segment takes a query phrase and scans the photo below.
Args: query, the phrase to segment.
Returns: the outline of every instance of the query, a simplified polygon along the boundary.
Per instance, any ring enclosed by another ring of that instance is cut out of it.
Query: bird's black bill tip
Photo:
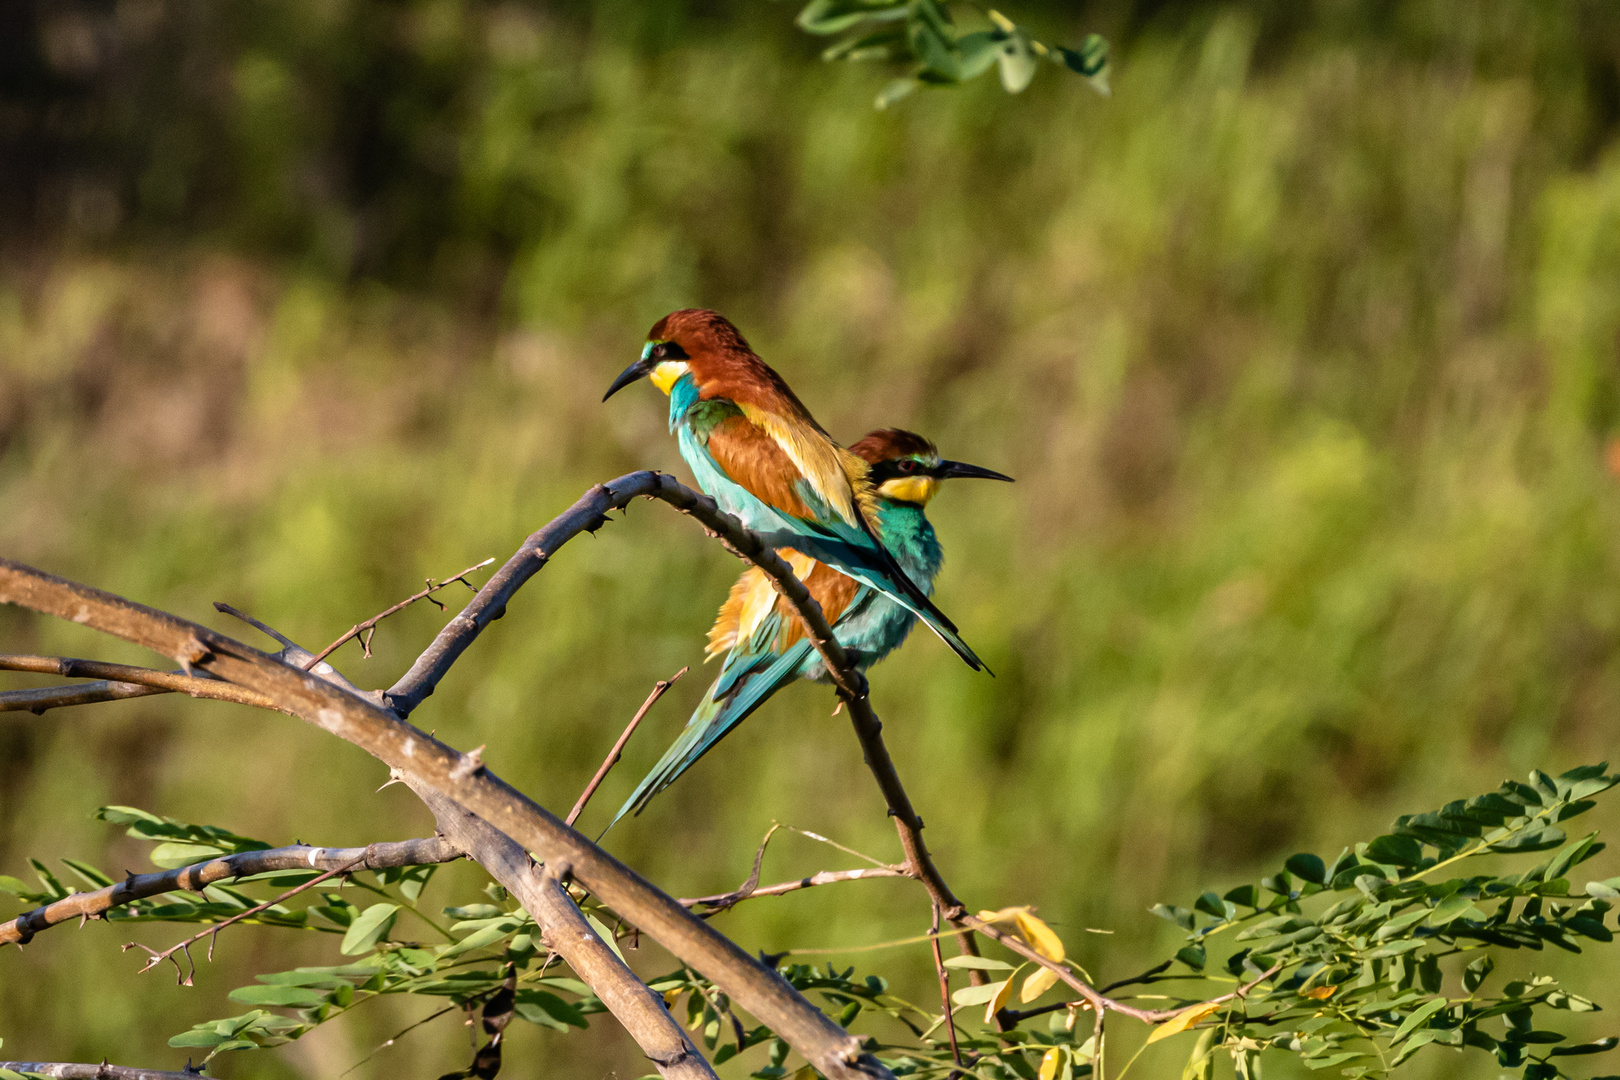
[[[939,467],[938,475],[941,479],[948,478],[977,478],[997,480],[1007,482],[1015,482],[1013,477],[988,469],[962,462],[952,461],[943,461]]]
[[[653,365],[645,358],[637,360],[628,367],[615,379],[606,392],[602,400],[606,401],[623,388],[647,376],[651,372]]]

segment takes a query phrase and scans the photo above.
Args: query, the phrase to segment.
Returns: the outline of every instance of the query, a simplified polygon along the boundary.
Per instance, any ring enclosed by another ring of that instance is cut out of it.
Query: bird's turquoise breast
[[[882,659],[902,643],[915,626],[917,616],[885,595],[864,587],[838,622],[834,632],[841,644],[853,654],[858,666],[864,668]],[[881,501],[879,515],[880,535],[901,566],[925,594],[932,595],[934,580],[942,564],[943,551],[920,505]],[[809,678],[820,678],[824,673],[818,654],[813,654],[803,675]]]

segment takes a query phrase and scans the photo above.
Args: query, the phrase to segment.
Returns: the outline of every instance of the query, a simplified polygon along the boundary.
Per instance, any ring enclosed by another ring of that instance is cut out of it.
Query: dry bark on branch
[[[0,669],[100,680],[80,686],[54,687],[0,693],[0,711],[31,711],[39,713],[53,707],[170,692],[181,692],[193,697],[228,701],[264,708],[275,708],[270,701],[251,691],[216,680],[195,677],[182,672],[162,672],[133,666],[59,657],[0,654]]]
[[[49,1077],[55,1080],[196,1080],[201,1070],[176,1072],[112,1065],[106,1063],[96,1064],[75,1063],[0,1061],[0,1069],[22,1074]]]
[[[814,1007],[778,975],[702,922],[675,901],[494,775],[473,754],[462,755],[360,697],[200,625],[6,560],[0,560],[0,600],[68,619],[146,646],[181,663],[270,697],[278,705],[373,754],[401,774],[440,791],[555,867],[565,865],[600,899],[713,983],[785,1040],[830,1080],[891,1075],[860,1047],[860,1041]],[[674,482],[652,474],[641,474],[651,486]]]

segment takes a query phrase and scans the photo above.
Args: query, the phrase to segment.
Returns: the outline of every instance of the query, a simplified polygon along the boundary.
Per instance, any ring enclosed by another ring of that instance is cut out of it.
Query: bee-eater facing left
[[[709,634],[708,658],[724,655],[720,672],[678,737],[615,815],[613,822],[641,809],[776,692],[796,679],[825,679],[821,656],[804,636],[798,615],[757,567],[751,567],[736,581]],[[1009,476],[976,466],[941,459],[933,444],[912,432],[890,429],[870,433],[849,449],[869,464],[878,499],[877,520],[882,538],[919,589],[931,593],[944,553],[924,509],[946,478],[973,477],[1010,481]],[[912,613],[876,591],[794,550],[780,550],[822,608],[850,659],[863,670],[889,654],[905,640],[916,622]]]
[[[669,426],[700,488],[773,548],[791,548],[832,567],[888,597],[923,621],[976,671],[985,666],[958,634],[955,626],[905,572],[879,537],[875,523],[878,505],[867,462],[836,443],[815,420],[782,378],[758,357],[731,322],[712,310],[684,309],[662,318],[653,328],[640,358],[613,382],[603,399],[645,376],[670,397]]]

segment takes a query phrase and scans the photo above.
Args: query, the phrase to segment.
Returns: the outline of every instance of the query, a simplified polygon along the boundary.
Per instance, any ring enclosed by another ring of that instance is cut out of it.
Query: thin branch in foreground
[[[210,962],[218,934],[224,929],[276,905],[318,884],[356,868],[364,859],[363,853],[345,865],[326,871],[314,878],[291,889],[272,899],[249,908],[219,923],[215,924],[160,952],[132,941],[123,946],[123,952],[133,948],[141,948],[149,954],[149,959],[139,972],[143,973],[168,960],[175,963],[179,985],[192,986],[196,967],[190,952],[190,946],[205,937],[211,938],[207,955]],[[183,951],[191,965],[191,972],[184,972],[174,955]]]
[[[648,712],[671,686],[687,673],[688,667],[684,666],[668,679],[658,681],[623,731],[563,822],[572,828],[590,799],[615,764],[619,761],[626,744]]]
[[[548,945],[548,957],[542,970],[560,955],[608,1008],[666,1080],[716,1080],[707,1062],[671,1017],[660,996],[652,992],[594,932],[551,872],[541,875],[526,851],[508,836],[439,791],[393,767],[388,784],[399,782],[411,787],[435,817],[441,843],[475,861],[524,905],[541,929],[541,940]],[[283,645],[280,655],[298,663],[311,655],[277,630],[231,610]],[[451,773],[464,780],[482,767],[472,750]],[[313,669],[327,681],[347,688],[352,687],[327,664],[319,662]],[[378,695],[351,690],[367,701],[375,701]]]
[[[442,863],[461,858],[463,852],[441,836],[428,838],[374,843],[364,848],[328,848],[294,845],[282,848],[242,852],[162,872],[130,876],[115,885],[89,892],[79,892],[23,913],[0,925],[0,944],[27,944],[37,932],[74,920],[103,919],[110,910],[143,899],[178,891],[200,892],[209,884],[283,870],[326,870],[360,861],[358,868],[368,870]]]
[[[941,911],[937,903],[931,905],[932,915],[930,930],[930,949],[936,970],[942,1005],[942,1011],[948,1034],[954,1064],[960,1068],[963,1063],[950,995],[948,970],[945,966],[938,937],[941,927]]]
[[[104,1062],[99,1064],[44,1062],[0,1061],[0,1069],[22,1074],[48,1077],[54,1080],[194,1080],[203,1073],[200,1069],[188,1069],[179,1072],[111,1065]]]
[[[465,569],[457,574],[437,582],[430,578],[426,580],[425,588],[366,620],[355,625],[302,665],[308,671],[348,641],[359,637],[364,658],[371,658],[370,642],[378,622],[425,598],[443,610],[445,606],[432,596],[433,593],[455,582],[460,582],[476,594],[477,590],[465,576],[496,561],[491,557]]]
[[[459,1006],[451,1004],[405,1027],[377,1046],[363,1058],[358,1060],[337,1076],[339,1080],[371,1060],[384,1050],[392,1047],[403,1037],[413,1031],[448,1013],[456,1010]]]
[[[181,692],[193,697],[227,701],[263,708],[277,708],[269,699],[250,690],[214,679],[197,677],[180,672],[164,672],[141,667],[65,657],[7,654],[0,654],[0,669],[77,678],[101,680],[106,689],[141,687],[139,691],[118,693],[122,697],[143,696],[150,693]],[[0,694],[0,711],[26,710],[42,713],[45,709],[72,702],[52,699],[56,690],[94,700],[110,700],[98,686],[75,686],[16,691]]]
[[[795,880],[755,888],[744,897],[736,891],[696,898],[683,898],[678,902],[688,907],[703,906],[724,910],[746,899],[781,895],[807,888],[841,882],[879,878],[907,878],[911,876],[903,865],[896,864],[839,871],[824,871]]]

